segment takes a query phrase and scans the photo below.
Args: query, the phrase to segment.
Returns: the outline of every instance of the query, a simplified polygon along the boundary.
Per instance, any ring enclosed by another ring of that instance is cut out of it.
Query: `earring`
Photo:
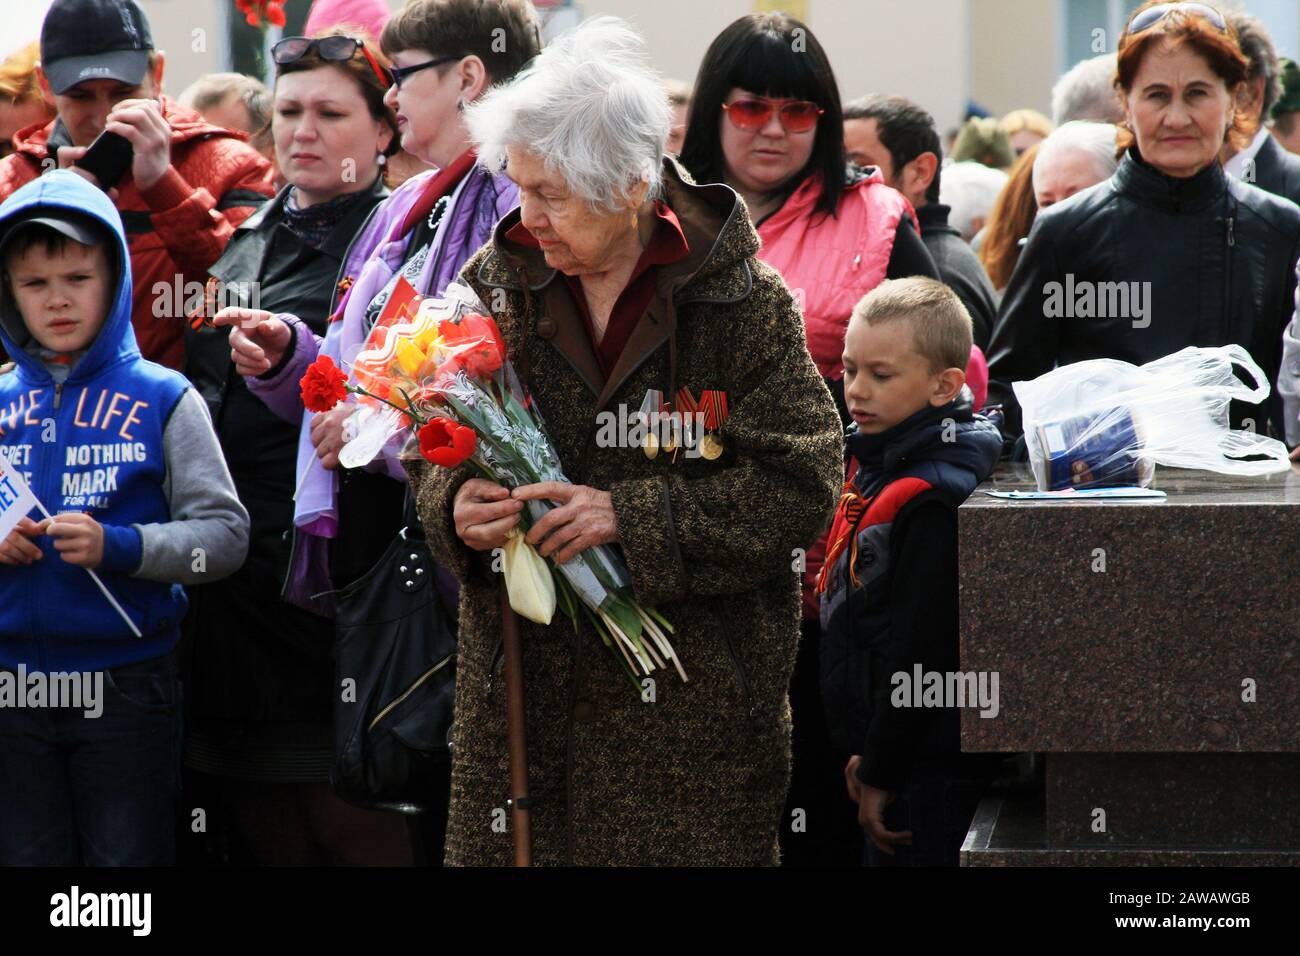
[[[463,99],[458,99],[456,109],[457,107],[458,112],[464,112],[465,108],[465,104]]]
[[[380,153],[377,157],[376,161],[378,166],[382,167],[386,166],[387,158],[384,154]]]

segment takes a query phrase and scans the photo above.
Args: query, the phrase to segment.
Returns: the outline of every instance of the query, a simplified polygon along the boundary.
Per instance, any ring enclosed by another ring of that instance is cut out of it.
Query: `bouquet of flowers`
[[[358,407],[344,426],[352,436],[338,457],[345,467],[365,466],[392,442],[403,442],[402,458],[420,456],[440,467],[455,468],[466,462],[487,479],[509,488],[548,481],[567,482],[540,414],[508,361],[499,330],[470,288],[455,283],[439,298],[421,298],[406,281],[400,279],[352,365],[355,384],[325,355],[300,380],[304,404],[309,411],[327,412],[353,392]],[[509,601],[517,614],[548,625],[558,605],[577,630],[578,615],[585,615],[633,680],[671,665],[685,682],[686,674],[668,639],[674,628],[656,610],[640,606],[632,595],[629,572],[617,548],[607,545],[589,548],[562,565],[543,559],[524,538],[527,529],[556,506],[548,501],[527,501],[520,525],[513,529],[502,556]]]

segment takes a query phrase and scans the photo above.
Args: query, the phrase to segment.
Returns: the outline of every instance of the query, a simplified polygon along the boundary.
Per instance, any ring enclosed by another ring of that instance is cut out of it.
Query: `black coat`
[[[1300,207],[1226,175],[1217,161],[1187,180],[1166,177],[1129,150],[1113,177],[1039,213],[1005,294],[991,340],[989,406],[1003,404],[1007,412],[1006,433],[1018,436],[1022,427],[1010,383],[1036,378],[1055,366],[1108,357],[1140,365],[1190,346],[1242,345],[1274,383],[1280,366],[1282,334],[1294,311],[1295,265],[1300,253]],[[1280,435],[1280,405],[1274,392],[1265,408],[1234,402],[1229,414],[1237,428],[1249,417],[1261,431],[1267,418]]]
[[[921,238],[937,267],[942,281],[947,284],[964,304],[972,319],[974,343],[986,351],[997,312],[997,297],[987,274],[978,257],[956,228],[949,224],[950,207],[939,203],[928,203],[916,210],[920,225]]]
[[[191,613],[187,621],[190,716],[197,729],[210,733],[233,723],[295,720],[312,724],[321,731],[314,743],[327,742],[332,676],[332,622],[283,602],[279,596],[289,561],[300,426],[278,417],[250,392],[231,364],[227,328],[187,327],[187,374],[207,402],[236,488],[250,515],[250,550],[244,568],[227,580],[193,589]],[[338,296],[339,273],[350,243],[388,191],[380,179],[338,222],[319,249],[310,247],[281,222],[289,186],[237,229],[224,254],[209,270],[222,283],[259,282],[259,309],[298,316],[314,333],[323,335]]]
[[[1265,139],[1253,162],[1253,179],[1247,176],[1246,181],[1274,195],[1279,196],[1300,204],[1300,158],[1287,150],[1270,134]]]

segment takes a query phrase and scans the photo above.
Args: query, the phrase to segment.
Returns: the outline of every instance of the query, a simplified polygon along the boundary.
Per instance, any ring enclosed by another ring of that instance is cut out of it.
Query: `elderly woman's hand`
[[[509,490],[498,484],[482,479],[474,478],[465,482],[454,497],[453,516],[456,533],[467,546],[478,551],[489,551],[505,545],[508,533],[518,522],[523,503],[512,498]]]
[[[525,540],[536,547],[543,557],[552,557],[561,565],[588,548],[618,541],[619,537],[611,494],[589,487],[560,482],[543,482],[516,488],[512,494],[517,501],[548,499],[560,505],[549,512],[530,529]]]

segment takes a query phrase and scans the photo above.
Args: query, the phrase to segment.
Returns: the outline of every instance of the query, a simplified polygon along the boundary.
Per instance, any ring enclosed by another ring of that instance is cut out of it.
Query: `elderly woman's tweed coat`
[[[565,284],[540,254],[502,238],[520,219],[516,209],[461,273],[496,316],[515,366],[526,375],[570,481],[610,491],[636,597],[675,624],[674,645],[691,680],[684,685],[673,672],[657,673],[653,702],[645,702],[585,621],[576,634],[560,612],[548,628],[521,619],[535,864],[596,865],[759,865],[777,863],[777,836],[790,770],[790,723],[787,693],[799,632],[799,557],[829,524],[842,482],[842,442],[837,411],[807,351],[800,315],[780,276],[754,258],[759,242],[738,196],[724,185],[695,186],[671,160],[665,164],[666,200],[681,222],[692,252],[686,261],[661,268],[657,291],[606,384]],[[486,556],[470,551],[456,535],[452,518],[453,495],[471,472],[411,464],[422,519],[435,556],[463,582],[447,861],[454,865],[510,865],[512,834],[494,828],[509,795],[504,691],[499,655],[501,579]],[[705,389],[725,389],[731,414],[721,431],[725,452],[718,460],[665,455],[650,461],[639,447],[597,448],[597,411],[637,411],[648,390],[684,386],[698,396]]]

